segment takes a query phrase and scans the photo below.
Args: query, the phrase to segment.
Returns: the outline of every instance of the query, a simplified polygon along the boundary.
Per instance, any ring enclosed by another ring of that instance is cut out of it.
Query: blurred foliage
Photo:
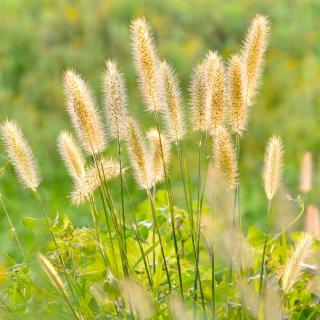
[[[86,223],[88,218],[83,209],[76,212],[70,207],[67,195],[72,187],[56,150],[56,138],[59,131],[70,126],[66,113],[61,77],[65,68],[73,68],[83,74],[92,86],[102,106],[101,79],[105,61],[109,58],[116,58],[125,74],[128,86],[130,109],[139,119],[150,118],[145,113],[138,92],[130,48],[129,25],[132,18],[144,14],[153,27],[161,56],[172,62],[180,77],[183,89],[186,112],[188,108],[187,89],[192,66],[200,60],[209,49],[218,49],[226,59],[230,54],[238,50],[251,19],[259,12],[269,16],[272,23],[272,33],[260,95],[251,111],[250,125],[243,144],[241,163],[241,207],[247,222],[264,223],[266,207],[260,177],[263,149],[268,137],[275,132],[283,136],[286,152],[286,163],[285,178],[290,192],[297,193],[298,166],[303,151],[311,149],[317,162],[320,141],[318,137],[320,77],[320,21],[318,16],[320,5],[319,0],[244,0],[232,1],[210,0],[155,0],[108,0],[104,1],[92,0],[57,1],[47,0],[1,0],[0,5],[0,121],[10,117],[16,119],[32,142],[36,154],[40,159],[43,182],[41,190],[51,209],[52,215],[57,212],[70,215],[78,226]],[[29,193],[20,188],[9,166],[0,182],[0,191],[7,199],[10,213],[19,221],[18,228],[22,228],[22,216],[40,216]],[[1,214],[1,230],[9,230]],[[0,166],[7,165],[1,148]]]

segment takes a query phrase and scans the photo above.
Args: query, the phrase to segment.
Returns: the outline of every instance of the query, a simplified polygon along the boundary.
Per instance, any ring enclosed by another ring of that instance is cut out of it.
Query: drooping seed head
[[[284,153],[282,140],[279,136],[273,135],[269,140],[265,151],[263,173],[262,171],[265,192],[267,197],[270,202],[276,193],[278,188],[281,181],[282,172],[283,166],[283,153]]]
[[[81,178],[77,179],[74,184],[74,188],[71,194],[71,200],[72,204],[77,206],[82,204],[87,201],[93,194],[102,184],[104,181],[108,181],[113,179],[120,175],[120,168],[119,163],[111,159],[101,158],[103,159],[98,160],[93,164],[86,169],[84,174]]]
[[[123,75],[118,69],[116,61],[111,61],[109,60],[106,64],[106,70],[104,76],[104,83],[105,105],[106,114],[107,122],[109,129],[109,135],[113,138],[124,138],[125,134],[125,121],[127,114],[127,101],[125,83]]]
[[[302,162],[301,166],[300,177],[300,189],[301,191],[306,193],[311,191],[312,187],[312,156],[311,152],[308,152],[304,153]]]
[[[45,272],[47,276],[51,282],[64,296],[65,297],[69,296],[68,295],[65,288],[64,284],[61,278],[56,270],[52,264],[45,256],[40,253],[38,255],[38,259],[44,272]]]
[[[131,162],[134,172],[137,184],[143,189],[150,189],[152,186],[152,182],[153,180],[152,175],[151,162],[149,158],[143,141],[141,135],[140,129],[136,121],[131,118],[127,120],[127,134],[126,138],[127,142],[127,147]]]
[[[168,136],[171,141],[175,142],[180,141],[184,137],[185,133],[185,128],[183,116],[181,108],[181,97],[179,85],[176,74],[173,69],[168,63],[164,61],[160,66],[160,72],[162,83],[162,89],[163,115],[165,120],[167,131]]]
[[[8,120],[1,124],[0,130],[2,139],[4,143],[8,156],[14,167],[17,175],[22,184],[26,187],[32,189],[30,190],[36,191],[40,183],[41,179],[39,173],[37,159],[36,159],[30,146],[26,140],[20,128],[15,121],[10,121]]]
[[[230,59],[228,69],[229,98],[229,102],[231,122],[231,127],[233,132],[242,135],[245,130],[246,130],[248,118],[248,110],[246,102],[246,84],[243,64],[241,59],[239,55],[233,55]]]
[[[133,281],[128,279],[125,279],[120,281],[121,294],[126,306],[126,310],[131,313],[134,318],[141,319],[143,320],[152,318],[154,311],[154,309],[151,298],[145,289]]]
[[[247,86],[247,92],[248,104],[251,105],[259,84],[263,67],[265,54],[269,42],[270,24],[268,18],[262,15],[257,15],[253,20],[250,26],[244,42],[244,46],[242,54],[246,72]]]
[[[72,135],[68,131],[64,131],[59,134],[58,139],[58,150],[65,164],[69,174],[73,179],[75,181],[79,179],[84,175],[85,171],[85,160],[81,151],[79,147],[76,143]]]
[[[191,107],[193,123],[193,127],[195,131],[205,131],[207,128],[206,100],[206,70],[205,65],[206,64],[202,63],[197,65],[194,69],[191,80],[190,92],[191,96]]]
[[[67,101],[67,109],[74,127],[85,151],[90,155],[96,154],[101,152],[104,150],[106,143],[103,128],[91,91],[83,79],[80,75],[71,70],[67,70],[64,75],[64,81],[65,93]]]
[[[207,85],[206,94],[206,107],[207,119],[208,123],[207,126],[210,132],[214,134],[214,131],[218,128],[224,125],[225,94],[225,71],[224,64],[220,55],[216,52],[212,52],[210,51],[205,60],[206,70]]]
[[[302,267],[303,269],[302,263],[305,263],[306,259],[311,255],[311,249],[313,242],[312,236],[307,233],[302,235],[296,244],[294,250],[291,255],[285,266],[284,265],[283,274],[281,280],[282,284],[282,288],[285,294],[287,294],[298,280],[302,272]]]
[[[155,129],[150,129],[147,133],[147,137],[149,141],[150,147],[150,153],[153,181],[153,185],[163,181],[164,177],[164,164],[168,168],[168,164],[170,156],[170,145],[165,135],[161,134],[159,139],[159,132]],[[164,163],[163,162],[164,159]]]
[[[217,172],[220,176],[222,181],[228,188],[232,189],[236,186],[237,182],[237,165],[236,165],[234,152],[230,136],[228,132],[225,128],[220,127],[216,131],[214,137],[214,144],[213,148],[214,154],[214,162],[215,168]]]
[[[151,111],[151,112],[159,110],[161,106],[160,95],[160,83],[158,67],[159,61],[152,34],[151,34],[149,26],[145,18],[141,17],[134,20],[131,25],[131,31],[132,43],[135,65],[146,106],[147,110]]]

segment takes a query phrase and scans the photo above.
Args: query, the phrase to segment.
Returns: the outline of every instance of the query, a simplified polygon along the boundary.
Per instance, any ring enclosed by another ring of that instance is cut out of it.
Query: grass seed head
[[[40,183],[41,178],[40,178],[37,160],[34,155],[32,150],[30,146],[26,140],[20,128],[16,122],[8,120],[2,123],[0,128],[2,139],[6,148],[6,150],[10,160],[12,163],[19,179],[24,186],[31,189],[31,190],[36,191]]]
[[[238,54],[231,56],[229,63],[228,70],[228,80],[229,98],[229,102],[231,122],[231,127],[233,132],[237,134],[242,135],[247,128],[248,116],[248,110],[246,102],[247,101],[246,94],[246,83],[245,79],[244,68],[242,60]]]
[[[185,128],[183,116],[181,106],[181,97],[179,85],[176,74],[173,69],[168,63],[164,61],[160,66],[160,75],[162,83],[162,95],[163,115],[165,120],[167,131],[168,136],[171,141],[175,142],[180,141],[184,137],[185,133]]]
[[[300,190],[305,193],[310,192],[312,188],[312,156],[311,152],[308,152],[304,153],[301,166],[300,177]]]
[[[210,51],[205,60],[206,68],[207,87],[206,94],[206,99],[207,119],[208,123],[207,126],[212,135],[216,129],[224,125],[225,94],[225,71],[224,64],[221,58],[217,52],[212,52]]]
[[[207,128],[206,100],[207,85],[206,82],[206,67],[204,62],[200,63],[194,69],[191,80],[190,92],[191,96],[191,107],[193,123],[193,127],[195,131],[205,131]]]
[[[133,52],[136,70],[138,75],[140,86],[145,102],[147,109],[152,112],[159,110],[161,106],[160,95],[160,82],[158,66],[159,65],[159,61],[153,37],[151,33],[149,25],[144,17],[139,17],[132,22],[131,27],[131,32]]]
[[[104,76],[104,86],[105,102],[105,106],[107,121],[109,128],[109,135],[113,138],[124,138],[125,134],[125,124],[127,113],[127,101],[125,83],[123,75],[118,69],[116,62],[109,60],[106,64],[106,70]]]
[[[264,187],[266,195],[269,201],[271,201],[278,189],[279,185],[281,181],[283,164],[283,153],[284,153],[282,140],[279,136],[273,135],[269,140],[265,151],[263,172],[262,173],[264,183]]]
[[[74,127],[82,144],[85,151],[90,155],[96,154],[101,152],[105,149],[106,143],[103,128],[91,91],[81,76],[72,70],[67,70],[64,75],[64,81],[65,93],[67,101],[67,109]]]
[[[263,67],[265,57],[265,53],[269,42],[270,24],[268,18],[262,15],[257,15],[253,20],[250,26],[244,42],[243,53],[242,51],[243,60],[245,65],[247,84],[247,92],[248,104],[251,105],[259,84]]]
[[[153,177],[152,176],[151,162],[148,155],[144,142],[141,135],[140,129],[136,121],[131,118],[129,118],[127,122],[127,137],[126,135],[127,143],[127,147],[133,169],[138,186],[143,189],[150,189],[152,186]]]
[[[79,147],[76,143],[72,135],[68,131],[64,131],[59,134],[58,139],[58,149],[61,156],[63,160],[70,175],[73,179],[75,181],[82,178],[85,172],[85,160],[81,151]]]
[[[215,169],[225,184],[228,188],[232,189],[236,186],[237,182],[237,166],[235,160],[234,150],[232,145],[231,138],[228,132],[225,128],[220,128],[215,132],[214,141],[214,148],[213,146],[214,154],[214,163]]]

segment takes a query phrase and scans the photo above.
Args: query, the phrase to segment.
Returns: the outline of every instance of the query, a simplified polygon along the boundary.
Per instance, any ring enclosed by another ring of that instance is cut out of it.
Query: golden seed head
[[[164,134],[160,134],[160,140],[159,138],[159,134],[157,130],[152,128],[147,133],[147,137],[149,141],[150,147],[150,155],[152,167],[153,185],[163,181],[165,176],[164,175],[164,165],[162,157],[163,157],[167,169],[170,156],[170,145],[168,140]]]
[[[294,250],[291,255],[285,266],[284,265],[283,274],[281,280],[282,284],[282,288],[285,294],[287,294],[298,280],[302,272],[302,264],[307,260],[311,253],[311,249],[313,242],[312,236],[309,233],[303,234],[296,244]]]
[[[109,128],[109,133],[112,138],[124,138],[125,134],[125,124],[127,113],[127,101],[125,83],[123,75],[118,69],[116,62],[109,60],[106,64],[106,69],[104,77],[105,108],[106,112],[107,121]]]
[[[76,143],[72,135],[68,131],[64,131],[59,134],[58,139],[58,150],[65,164],[69,174],[73,179],[75,181],[79,179],[84,175],[85,171],[85,160],[79,147]]]
[[[158,67],[159,61],[152,34],[151,34],[149,25],[144,17],[141,17],[134,20],[131,25],[131,31],[132,43],[135,65],[144,99],[147,109],[152,112],[159,110],[161,106],[160,95],[160,83]]]
[[[214,137],[214,144],[213,148],[214,154],[214,163],[217,174],[218,173],[222,180],[228,188],[232,189],[236,186],[237,182],[237,165],[236,165],[234,152],[230,136],[227,130],[223,127],[219,127],[216,131]]]
[[[206,100],[207,126],[209,131],[213,134],[216,129],[224,125],[225,94],[225,71],[224,64],[220,55],[216,52],[212,52],[210,51],[205,60],[206,69],[207,87]]]
[[[233,55],[230,59],[228,69],[229,98],[230,114],[232,131],[240,135],[246,130],[248,118],[248,110],[246,102],[246,86],[244,72],[243,64],[241,59],[239,55]]]
[[[67,107],[71,120],[85,151],[90,155],[96,154],[101,152],[104,150],[106,143],[102,124],[91,92],[86,83],[80,75],[71,70],[67,70],[64,75],[64,81],[65,93],[67,100]]]
[[[149,158],[147,153],[146,148],[142,139],[140,129],[136,121],[131,118],[127,122],[127,137],[126,135],[127,143],[127,147],[131,162],[134,172],[137,184],[143,189],[150,189],[152,186],[152,175],[151,162]]]
[[[262,71],[264,60],[266,50],[269,42],[270,24],[268,18],[262,15],[257,15],[253,20],[250,26],[244,42],[244,46],[242,55],[245,66],[247,82],[247,94],[248,102],[251,106],[252,102],[252,99],[254,96],[258,87]]]
[[[67,292],[66,292],[64,284],[61,278],[56,270],[50,261],[44,256],[40,253],[38,255],[38,259],[40,263],[43,270],[53,285],[66,297],[67,297]]]
[[[160,72],[162,83],[162,91],[163,113],[166,125],[168,136],[170,140],[176,142],[180,140],[184,137],[185,133],[185,129],[183,116],[181,108],[181,97],[179,85],[176,74],[171,66],[167,62],[163,61],[160,66]]]
[[[311,152],[308,152],[304,153],[302,162],[301,166],[300,177],[300,189],[301,191],[306,193],[311,191],[312,187],[312,156]]]
[[[119,163],[111,159],[103,158],[90,165],[85,171],[85,173],[79,180],[75,181],[74,188],[71,194],[71,200],[72,204],[77,206],[82,204],[87,201],[93,194],[101,185],[105,181],[111,180],[116,177],[120,175],[120,168]]]
[[[305,232],[315,235],[318,239],[320,235],[320,218],[319,211],[317,207],[311,204],[312,205],[308,205],[306,212],[305,221],[305,226],[304,228]]]
[[[128,279],[125,279],[120,281],[121,294],[128,312],[132,313],[133,317],[139,319],[148,319],[152,318],[154,311],[152,301],[146,290],[133,281]]]
[[[0,128],[2,139],[5,145],[7,153],[14,167],[18,177],[21,182],[25,187],[29,188],[34,191],[38,188],[41,179],[39,173],[37,160],[34,155],[30,146],[26,140],[20,128],[16,122],[8,120],[2,123]]]
[[[283,164],[283,153],[284,153],[282,140],[279,136],[273,135],[269,140],[265,151],[263,173],[262,171],[265,192],[268,199],[270,201],[272,200],[278,188],[281,181],[282,172]]]
[[[193,127],[195,131],[204,131],[207,129],[206,112],[206,70],[205,65],[206,64],[202,63],[197,65],[194,69],[191,81],[190,91],[191,97],[191,106],[193,123]]]

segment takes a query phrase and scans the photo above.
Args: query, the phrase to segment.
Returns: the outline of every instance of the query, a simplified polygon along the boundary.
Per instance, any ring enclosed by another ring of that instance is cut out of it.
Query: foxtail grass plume
[[[150,158],[152,166],[152,170],[153,184],[156,184],[163,181],[164,177],[164,168],[163,159],[167,169],[170,155],[170,145],[167,138],[164,134],[160,134],[160,139],[159,134],[156,129],[150,129],[147,133],[147,137],[149,141],[150,149]]]
[[[265,52],[267,48],[269,39],[270,25],[269,20],[265,16],[261,15],[257,15],[253,20],[247,34],[244,42],[244,46],[242,54],[246,72],[247,86],[247,92],[248,104],[251,105],[252,103],[252,99],[256,93],[259,84],[265,57]]]
[[[237,182],[237,167],[235,159],[234,150],[232,145],[231,138],[228,132],[225,128],[219,128],[216,132],[214,138],[214,148],[213,146],[214,154],[214,163],[215,169],[222,180],[228,188],[232,189],[236,186]]]
[[[301,166],[300,177],[300,189],[301,191],[306,193],[311,191],[312,187],[312,156],[311,152],[307,152],[305,153],[304,153]]]
[[[104,77],[104,86],[106,115],[109,128],[109,134],[111,138],[119,139],[124,138],[125,134],[125,122],[127,114],[127,101],[125,83],[123,75],[118,69],[116,62],[109,60],[106,64],[106,71]]]
[[[5,145],[8,156],[14,167],[17,175],[22,184],[26,187],[31,189],[32,191],[36,191],[40,183],[40,178],[37,161],[30,146],[26,140],[20,128],[16,122],[8,120],[2,123],[0,128],[2,139]]]
[[[154,310],[153,304],[151,299],[146,290],[131,280],[125,279],[120,282],[121,294],[126,306],[127,311],[131,313],[135,318],[140,319],[149,319],[153,316]]]
[[[208,123],[207,126],[210,132],[214,134],[214,131],[219,127],[224,126],[224,119],[225,97],[225,71],[224,64],[220,55],[216,52],[212,52],[210,51],[205,60],[207,72],[206,79],[207,77],[207,88],[206,99],[207,119]]]
[[[98,160],[93,164],[86,169],[84,175],[79,179],[75,182],[73,190],[71,194],[71,200],[72,204],[78,206],[82,204],[87,201],[93,195],[94,191],[98,189],[104,181],[108,181],[113,179],[120,175],[120,168],[119,163],[111,159],[103,158]]]
[[[104,150],[106,143],[102,123],[101,123],[94,99],[90,90],[86,83],[80,75],[71,70],[67,70],[64,75],[64,81],[65,93],[67,101],[67,109],[74,127],[86,153],[90,155],[96,154],[101,152]]]
[[[191,107],[193,123],[193,127],[195,131],[204,131],[207,129],[206,98],[206,72],[205,63],[203,62],[197,65],[194,69],[191,80],[190,92],[191,96]]]
[[[152,175],[151,162],[149,158],[147,153],[146,148],[142,139],[140,129],[136,121],[131,118],[129,118],[127,122],[127,138],[126,136],[127,143],[127,147],[133,169],[138,186],[143,189],[150,189],[152,186],[152,179],[153,181]]]
[[[194,319],[193,313],[192,310],[188,309],[187,305],[184,304],[184,302],[176,298],[172,298],[169,305],[170,307],[171,313],[173,317],[173,319],[178,320],[190,320]]]
[[[133,52],[135,63],[135,65],[146,106],[147,110],[153,112],[159,110],[161,106],[160,95],[160,82],[158,66],[159,62],[157,52],[155,46],[153,37],[150,31],[149,25],[144,17],[139,17],[132,22],[131,27],[131,32]]]
[[[82,178],[85,172],[85,160],[80,149],[76,143],[72,135],[68,131],[64,131],[59,134],[58,139],[58,149],[61,156],[63,160],[70,175],[73,179],[75,181]]]
[[[38,254],[38,258],[42,268],[49,279],[54,286],[66,297],[68,296],[63,282],[58,273],[52,264],[45,256],[40,253]]]
[[[285,294],[286,294],[291,290],[294,285],[299,279],[299,278],[302,273],[302,264],[307,260],[311,253],[311,249],[313,241],[311,234],[303,234],[296,244],[293,252],[292,253],[283,270],[283,274],[281,278],[282,288]]]
[[[264,187],[266,195],[269,201],[271,201],[276,193],[278,188],[281,181],[282,172],[283,164],[283,153],[284,153],[282,140],[279,136],[273,135],[269,140],[265,152],[264,161],[264,165],[262,173],[264,183]]]
[[[176,74],[173,69],[168,63],[164,61],[160,66],[160,72],[162,83],[162,94],[163,110],[163,114],[165,121],[168,136],[171,141],[176,142],[180,141],[184,137],[185,133],[185,128],[183,116],[181,106],[181,97],[179,85]]]
[[[248,115],[248,111],[246,101],[246,84],[245,80],[244,69],[242,60],[240,56],[236,54],[231,57],[229,62],[228,71],[229,98],[231,127],[233,132],[239,135],[243,134],[247,127]]]
[[[305,225],[304,229],[306,233],[314,234],[317,238],[318,237],[320,236],[320,220],[319,211],[317,207],[313,205],[309,205],[307,208],[306,212],[305,221]]]

